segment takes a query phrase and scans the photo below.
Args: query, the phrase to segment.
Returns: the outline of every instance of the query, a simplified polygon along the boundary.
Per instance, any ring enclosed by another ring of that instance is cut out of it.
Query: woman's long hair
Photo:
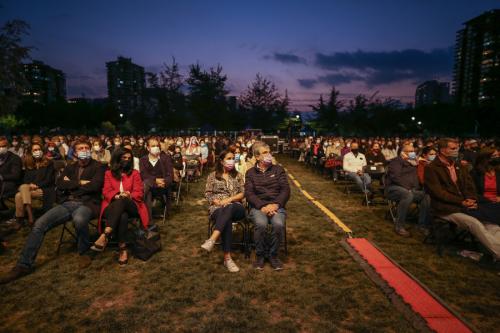
[[[125,174],[129,175],[132,173],[133,169],[133,154],[131,150],[121,147],[117,147],[113,152],[111,156],[110,163],[110,169],[111,173],[115,179],[120,180],[121,180],[122,172],[124,172],[121,167],[121,159],[124,154],[130,154],[131,158],[130,162],[132,163],[131,168]]]
[[[46,167],[48,166],[50,162],[48,158],[45,156],[45,152],[43,150],[43,146],[38,143],[34,143],[30,146],[29,146],[25,152],[24,159],[24,168],[27,170],[37,169],[41,168]],[[33,146],[37,146],[41,149],[42,153],[42,158],[38,161],[34,158],[32,154]]]
[[[216,159],[215,164],[215,177],[219,180],[221,180],[224,172],[223,161],[226,155],[230,153],[235,154],[231,151],[229,150],[225,150],[220,153]],[[229,175],[233,178],[237,177],[238,172],[235,167],[234,169],[229,172]]]

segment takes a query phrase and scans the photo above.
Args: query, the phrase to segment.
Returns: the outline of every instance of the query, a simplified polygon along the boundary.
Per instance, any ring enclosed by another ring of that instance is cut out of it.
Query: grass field
[[[274,272],[267,266],[263,272],[256,272],[251,268],[252,259],[248,260],[237,251],[234,258],[241,270],[238,274],[228,273],[222,265],[222,253],[215,251],[208,255],[200,251],[199,246],[206,238],[207,215],[203,197],[204,181],[192,185],[181,206],[173,211],[165,226],[161,226],[163,250],[147,262],[134,259],[125,267],[118,267],[111,249],[95,259],[90,267],[79,271],[75,250],[70,246],[64,247],[59,257],[55,256],[60,228],[48,234],[39,254],[35,273],[0,288],[0,331],[70,332],[75,331],[102,332],[112,331],[135,332],[346,332],[413,332],[412,327],[339,244],[344,235],[292,185],[292,196],[288,206],[287,229],[289,252],[284,271]],[[296,176],[307,190],[329,208],[359,236],[368,238],[429,287],[482,332],[493,332],[499,328],[500,298],[500,280],[493,271],[479,267],[469,260],[454,256],[438,257],[432,246],[422,244],[422,236],[404,239],[394,235],[390,224],[384,220],[384,208],[367,208],[360,205],[361,198],[355,195],[347,197],[340,188],[292,160],[283,157],[279,160]],[[4,273],[14,265],[28,232],[22,231],[10,237],[11,250],[0,257],[0,273]]]

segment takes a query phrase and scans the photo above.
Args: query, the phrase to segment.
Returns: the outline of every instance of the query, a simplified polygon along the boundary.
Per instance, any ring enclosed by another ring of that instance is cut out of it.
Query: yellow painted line
[[[342,222],[334,213],[311,195],[307,191],[303,189],[301,185],[292,174],[288,173],[288,169],[285,169],[289,177],[293,182],[300,190],[305,197],[309,200],[316,206],[336,224],[340,228],[345,232],[351,237],[352,231],[349,227]]]
[[[306,191],[302,189],[301,191],[306,198],[312,201],[316,200]]]
[[[342,222],[338,217],[320,202],[318,201],[314,201],[313,203],[319,208],[336,224],[345,232],[350,234],[352,231],[349,227]]]

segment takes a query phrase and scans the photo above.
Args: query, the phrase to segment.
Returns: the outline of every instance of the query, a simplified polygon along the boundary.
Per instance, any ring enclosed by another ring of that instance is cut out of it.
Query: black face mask
[[[495,157],[497,158],[492,158],[489,163],[491,165],[494,167],[500,166],[500,157]]]
[[[123,171],[130,171],[132,167],[132,160],[123,160],[121,161],[120,162],[120,166]]]
[[[351,152],[356,155],[357,153],[358,155],[359,150],[360,149],[351,149]]]

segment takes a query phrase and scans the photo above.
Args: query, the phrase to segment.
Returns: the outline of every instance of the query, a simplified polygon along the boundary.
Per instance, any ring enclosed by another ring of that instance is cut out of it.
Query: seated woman
[[[104,148],[103,145],[102,141],[96,139],[93,143],[92,151],[91,155],[92,159],[93,159],[101,163],[106,166],[108,166],[110,162],[111,158],[111,155],[109,150]]]
[[[495,167],[498,167],[499,155],[499,151],[493,151],[495,152],[483,153],[477,156],[475,166],[471,173],[473,178],[478,196],[478,202],[479,208],[482,213],[482,217],[492,223],[500,224],[500,171]]]
[[[245,217],[245,209],[241,202],[244,197],[244,183],[243,176],[235,170],[235,165],[234,154],[229,151],[223,151],[218,157],[216,164],[215,171],[209,174],[206,186],[205,196],[209,204],[209,217],[215,221],[215,227],[213,232],[209,239],[200,246],[208,252],[212,250],[217,239],[221,236],[222,240],[222,247],[224,254],[224,266],[231,272],[238,272],[239,268],[234,262],[231,257],[232,229],[232,222],[240,220]]]
[[[126,237],[128,226],[128,217],[140,217],[143,227],[147,228],[149,224],[149,219],[148,210],[143,200],[143,183],[140,175],[138,171],[133,169],[133,156],[131,151],[118,146],[111,155],[110,169],[105,172],[103,191],[103,198],[99,222],[99,229],[102,233],[91,248],[94,251],[102,252],[105,248],[113,232],[117,235],[119,250],[119,265],[125,265],[128,261],[128,255],[126,247]],[[103,218],[105,222],[103,231]]]
[[[55,200],[55,170],[52,162],[45,156],[40,143],[34,143],[28,148],[23,162],[25,171],[22,185],[19,188],[19,190],[15,196],[16,218],[18,225],[22,225],[26,212],[29,225],[32,226],[34,222],[32,210],[32,198],[39,198],[43,200],[44,211],[50,209]]]
[[[421,156],[418,158],[417,171],[419,182],[423,187],[424,183],[424,175],[425,167],[434,160],[437,155],[437,153],[435,149],[431,147],[427,146],[422,149]]]

